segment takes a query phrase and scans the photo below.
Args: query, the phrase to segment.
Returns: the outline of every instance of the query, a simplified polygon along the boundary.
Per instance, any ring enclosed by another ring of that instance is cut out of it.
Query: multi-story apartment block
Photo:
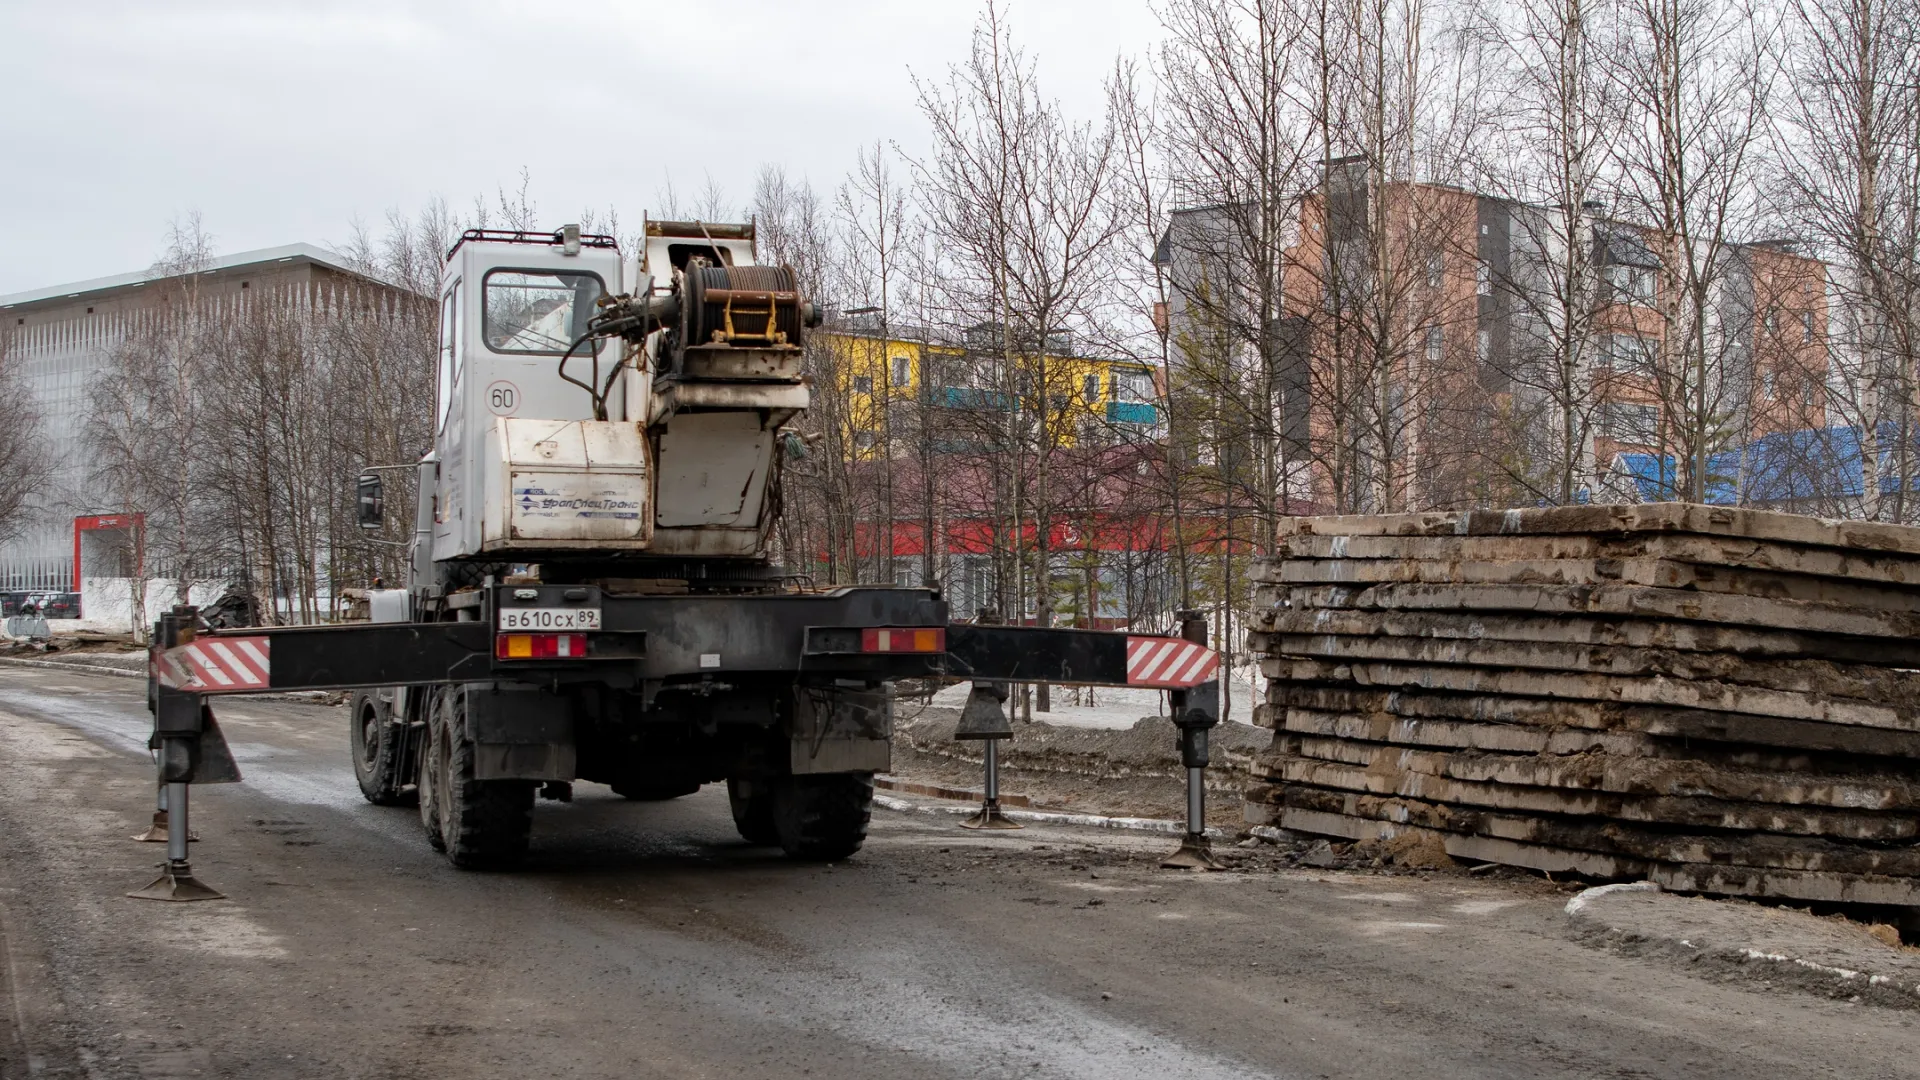
[[[1268,206],[1218,204],[1174,212],[1156,255],[1174,285],[1166,322],[1176,344],[1173,386],[1270,388],[1263,401],[1282,467],[1270,470],[1296,506],[1385,509],[1499,498],[1558,499],[1555,470],[1578,477],[1570,498],[1597,498],[1621,454],[1675,455],[1683,423],[1706,431],[1711,446],[1740,445],[1778,432],[1824,424],[1826,266],[1777,241],[1728,244],[1663,263],[1660,236],[1590,205],[1572,218],[1553,209],[1439,184],[1374,182],[1361,160],[1330,161],[1319,186]]]

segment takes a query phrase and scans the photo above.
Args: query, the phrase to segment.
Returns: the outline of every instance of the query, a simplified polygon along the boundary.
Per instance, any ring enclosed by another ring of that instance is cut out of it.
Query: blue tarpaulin
[[[1853,425],[1818,429],[1801,429],[1770,435],[1744,447],[1731,448],[1709,456],[1707,464],[1706,502],[1719,505],[1774,504],[1813,500],[1861,498],[1863,486],[1861,430]],[[1615,471],[1624,473],[1643,501],[1669,501],[1685,496],[1677,490],[1678,470],[1673,456],[1624,452],[1616,457]],[[1897,450],[1900,430],[1894,424],[1883,424],[1876,449],[1880,493],[1899,491]],[[1909,432],[1909,473],[1920,471],[1920,433]],[[1920,490],[1910,475],[1909,490]]]

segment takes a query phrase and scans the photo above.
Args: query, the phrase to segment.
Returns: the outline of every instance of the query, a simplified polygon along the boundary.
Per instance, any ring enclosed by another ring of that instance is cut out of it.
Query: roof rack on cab
[[[452,247],[448,249],[447,257],[451,258],[462,244],[469,241],[484,242],[497,242],[552,246],[562,246],[565,242],[563,231],[557,230],[551,233],[528,232],[512,230],[469,229],[464,231]],[[617,240],[608,234],[579,234],[578,241],[582,247],[617,249]]]

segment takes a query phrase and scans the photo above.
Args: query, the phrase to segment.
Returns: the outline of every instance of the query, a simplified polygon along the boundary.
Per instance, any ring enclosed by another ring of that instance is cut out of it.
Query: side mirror
[[[357,520],[360,527],[367,530],[375,530],[381,527],[384,507],[383,484],[380,477],[373,473],[363,473],[356,479]]]

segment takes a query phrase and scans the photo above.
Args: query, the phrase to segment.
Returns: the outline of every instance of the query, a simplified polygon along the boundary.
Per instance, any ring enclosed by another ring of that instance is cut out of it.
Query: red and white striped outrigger
[[[161,684],[171,689],[197,693],[220,692],[234,693],[267,691],[270,686],[271,638],[262,635],[213,638],[201,638],[165,651],[159,655],[157,675]]]
[[[1138,636],[1129,636],[1127,640],[1126,665],[1126,681],[1128,685],[1170,689],[1188,689],[1213,679],[1219,667],[1218,653],[1204,645],[1178,638]]]

